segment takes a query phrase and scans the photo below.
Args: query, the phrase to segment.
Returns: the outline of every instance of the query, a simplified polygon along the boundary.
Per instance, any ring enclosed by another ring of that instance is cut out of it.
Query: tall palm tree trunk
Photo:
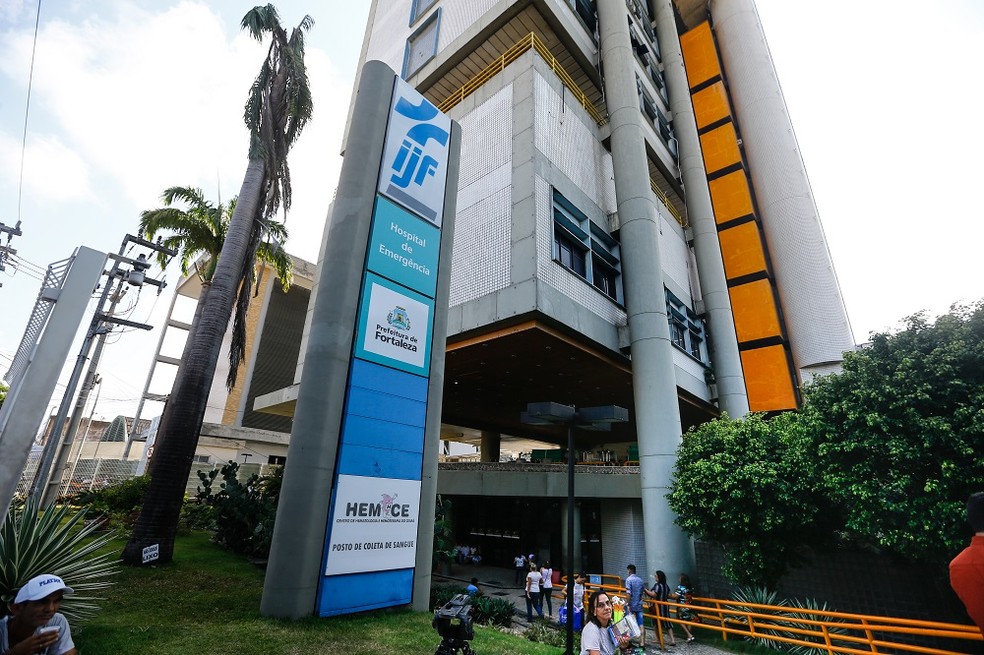
[[[172,560],[175,533],[217,363],[234,304],[244,260],[248,255],[253,223],[258,214],[266,163],[261,159],[252,159],[249,163],[212,282],[204,301],[202,313],[185,353],[181,368],[183,372],[177,380],[160,427],[154,455],[154,470],[132,535],[123,552],[122,559],[126,564],[141,565],[145,547],[157,545],[159,556],[153,563],[165,563]]]

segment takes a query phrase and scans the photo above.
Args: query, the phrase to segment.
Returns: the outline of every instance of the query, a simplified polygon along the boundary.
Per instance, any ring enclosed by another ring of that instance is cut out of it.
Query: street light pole
[[[607,431],[611,429],[611,424],[628,422],[628,409],[613,405],[583,408],[579,409],[574,406],[551,402],[529,403],[527,409],[521,416],[521,423],[536,425],[567,425],[567,467],[568,479],[567,500],[568,504],[567,523],[567,599],[566,646],[565,655],[573,655],[574,589],[575,565],[574,561],[575,473],[575,430],[578,425],[589,430]]]
[[[160,293],[165,285],[163,281],[147,278],[145,272],[151,266],[144,254],[133,260],[124,255],[128,243],[135,244],[172,257],[176,255],[176,251],[127,233],[117,254],[107,255],[114,261],[111,269],[103,273],[109,277],[104,286],[58,410],[54,423],[28,495],[43,507],[55,502],[68,455],[63,445],[71,446],[91,384],[91,379],[95,374],[105,335],[111,329],[110,323],[148,330],[153,326],[117,318],[103,310],[118,277],[121,289],[124,282],[133,286],[141,286],[146,283],[157,287]],[[99,336],[99,345],[91,362],[80,402],[73,417],[74,426],[63,436],[71,403],[93,344]],[[112,300],[114,309],[120,294],[116,294]],[[124,269],[121,264],[130,265],[130,270]]]
[[[575,422],[573,418],[567,425],[567,470],[567,539],[568,563],[566,596],[567,610],[566,635],[566,646],[565,655],[573,655],[574,592],[574,581],[577,568],[574,563],[575,517],[575,452]]]

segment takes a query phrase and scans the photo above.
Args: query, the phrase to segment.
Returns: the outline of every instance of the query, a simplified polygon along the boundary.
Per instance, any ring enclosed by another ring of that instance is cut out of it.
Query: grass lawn
[[[125,653],[129,655],[250,655],[332,653],[386,655],[432,655],[440,641],[431,624],[432,615],[404,610],[383,610],[327,619],[310,618],[294,621],[266,618],[259,615],[264,571],[211,543],[206,533],[178,536],[173,563],[153,568],[123,568],[101,609],[91,621],[71,627],[80,654]],[[556,655],[563,650],[476,625],[472,648],[481,655]],[[121,551],[123,542],[117,542],[116,548]]]

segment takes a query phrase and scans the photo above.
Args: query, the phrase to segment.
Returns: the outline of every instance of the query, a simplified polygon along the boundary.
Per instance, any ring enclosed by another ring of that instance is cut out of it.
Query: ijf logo
[[[393,106],[391,110],[380,179],[380,192],[435,224],[440,225],[446,184],[450,119],[401,79],[397,79]]]

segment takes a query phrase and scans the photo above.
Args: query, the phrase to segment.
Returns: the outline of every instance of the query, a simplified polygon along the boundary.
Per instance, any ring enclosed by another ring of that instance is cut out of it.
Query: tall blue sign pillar
[[[299,617],[313,614],[329,616],[410,603],[425,610],[429,588],[451,252],[460,138],[459,127],[381,62],[371,61],[363,69],[337,192],[323,246],[308,340],[261,608],[267,616]]]

